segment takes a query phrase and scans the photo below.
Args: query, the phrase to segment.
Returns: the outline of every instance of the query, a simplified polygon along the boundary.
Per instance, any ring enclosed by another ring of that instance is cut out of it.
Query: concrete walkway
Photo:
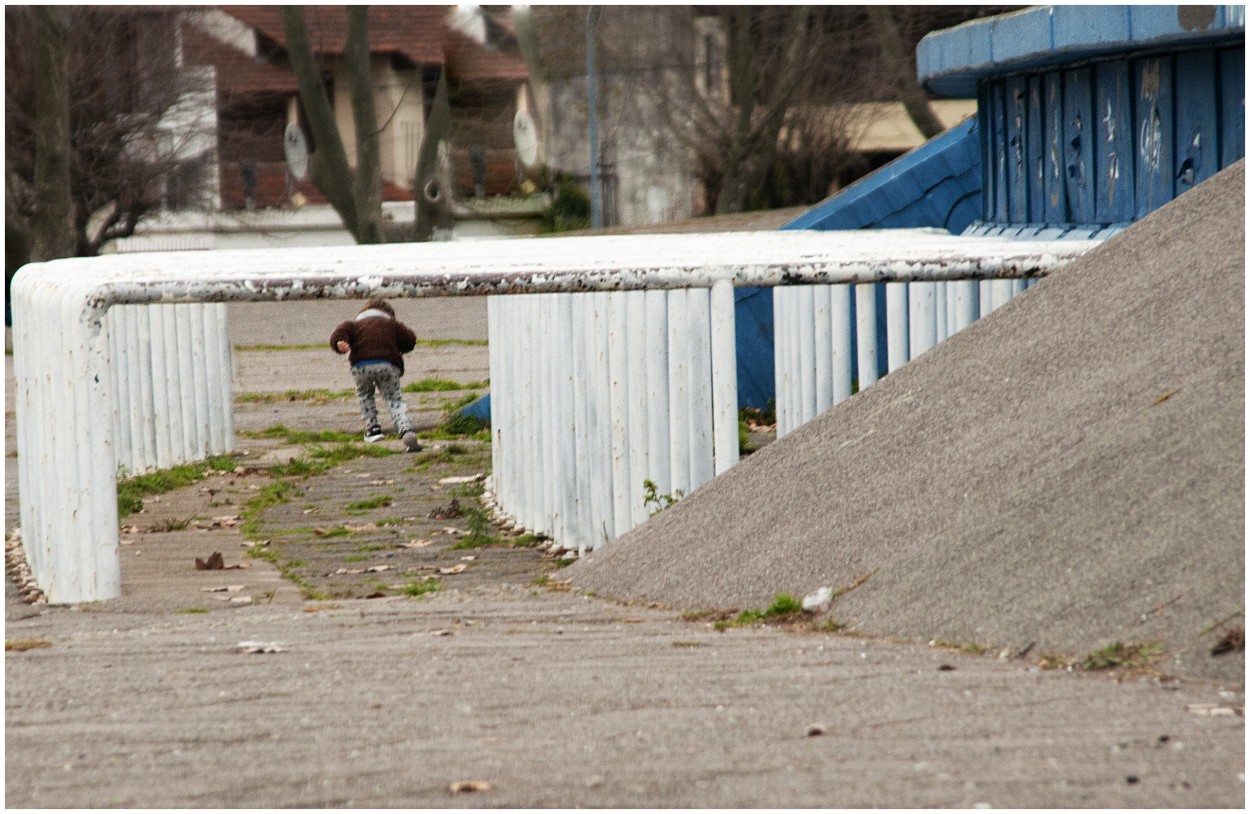
[[[123,598],[74,608],[24,604],[6,590],[6,804],[13,807],[974,807],[1241,807],[1244,800],[1244,688],[1194,680],[1039,669],[1032,662],[825,632],[749,627],[718,631],[705,618],[536,586],[530,575],[560,577],[543,561],[516,572],[423,596],[309,601],[265,560],[246,560],[239,526],[220,523],[263,478],[225,475],[154,500],[123,552]],[[235,392],[300,390],[310,374],[331,390],[349,387],[340,359],[301,348],[239,351]],[[239,347],[314,345],[351,306],[341,303],[309,317],[292,304],[265,306],[233,322]],[[359,421],[350,402],[239,402],[236,423],[244,431],[278,423],[355,432]],[[449,362],[439,375],[482,380],[480,346],[460,345],[462,362]],[[323,525],[357,522],[329,497],[298,500]],[[197,571],[189,564],[213,549],[244,570]],[[474,339],[463,311],[440,322],[444,336]],[[6,457],[6,531],[14,526],[14,458]],[[251,438],[240,444],[258,457],[282,453]],[[197,517],[187,529],[150,530],[168,519]],[[6,414],[6,450],[12,455],[12,414]],[[360,475],[333,470],[309,482]]]

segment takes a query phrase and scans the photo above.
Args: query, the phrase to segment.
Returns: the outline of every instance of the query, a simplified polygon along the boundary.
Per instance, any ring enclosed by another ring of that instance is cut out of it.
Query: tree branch
[[[360,241],[360,227],[355,197],[352,193],[353,179],[346,157],[345,150],[322,79],[320,71],[312,52],[303,15],[303,8],[298,6],[282,6],[280,11],[289,60],[298,80],[301,98],[317,148],[310,158],[311,178],[334,208],[353,237]]]

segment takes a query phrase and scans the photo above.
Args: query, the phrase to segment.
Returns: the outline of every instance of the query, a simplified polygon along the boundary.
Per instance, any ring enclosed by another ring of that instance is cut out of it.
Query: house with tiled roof
[[[377,116],[385,219],[394,225],[412,224],[414,209],[413,188],[418,157],[439,76],[446,72],[453,115],[442,167],[452,198],[518,196],[526,179],[519,170],[512,142],[512,122],[517,110],[529,105],[528,72],[508,28],[493,26],[483,38],[461,29],[452,6],[370,6],[368,11],[370,67]],[[213,108],[199,118],[214,122],[217,143],[210,171],[184,182],[211,187],[210,194],[170,195],[170,201],[211,200],[216,210],[232,217],[214,236],[175,240],[177,247],[239,245],[223,236],[249,231],[240,224],[264,222],[253,231],[274,235],[293,230],[315,232],[308,242],[347,242],[346,231],[332,237],[322,233],[341,229],[324,196],[310,180],[296,177],[286,163],[283,135],[289,123],[301,126],[311,152],[317,147],[306,123],[278,6],[218,6],[186,13],[177,43],[182,69],[201,78]],[[347,23],[346,6],[305,6],[304,12],[310,45],[323,70],[325,84],[350,163],[354,164],[356,137],[344,58]],[[153,233],[176,231],[194,214],[197,232],[214,231],[204,226],[205,212],[182,212],[153,220],[145,235],[130,239],[120,250],[135,250],[154,241]],[[475,156],[487,156],[485,172],[475,172]],[[286,236],[284,244],[305,239]]]

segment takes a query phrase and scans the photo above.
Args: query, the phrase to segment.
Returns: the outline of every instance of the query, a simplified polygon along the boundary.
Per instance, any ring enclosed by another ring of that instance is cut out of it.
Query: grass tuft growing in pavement
[[[376,496],[349,504],[345,507],[348,512],[357,513],[364,512],[379,508],[392,506],[394,500],[393,496],[387,495],[378,495]]]
[[[426,378],[411,383],[403,387],[403,392],[412,393],[439,392],[448,392],[483,389],[489,386],[489,381],[483,381],[462,383],[447,379],[437,378]]]
[[[143,497],[165,493],[194,483],[201,480],[211,471],[232,471],[238,466],[234,456],[212,456],[203,461],[186,464],[130,477],[123,477],[118,480],[117,487],[119,519],[143,509]]]
[[[1155,642],[1136,644],[1126,644],[1116,641],[1088,654],[1082,663],[1085,670],[1102,670],[1120,668],[1132,670],[1150,666],[1163,652],[1162,644]]]
[[[764,610],[754,609],[743,610],[736,617],[715,622],[714,629],[721,630],[733,627],[747,626],[763,622],[774,623],[789,621],[802,613],[802,601],[788,594],[778,594],[771,605]]]
[[[21,652],[34,649],[48,648],[52,646],[52,642],[43,639],[31,638],[23,638],[21,639],[5,640],[5,652]]]
[[[419,597],[429,593],[436,592],[442,588],[442,581],[436,578],[432,578],[424,580],[412,582],[405,586],[402,590],[405,596],[414,597]]]
[[[238,433],[244,436],[254,438],[279,439],[290,445],[307,444],[344,443],[352,443],[358,441],[360,436],[339,431],[328,430],[322,431],[314,431],[292,430],[278,423],[260,431]]]
[[[290,390],[278,393],[272,392],[248,393],[242,393],[235,396],[235,400],[240,403],[246,403],[269,404],[282,402],[305,401],[315,405],[321,405],[348,398],[354,395],[354,390],[332,390],[319,388],[303,390]]]

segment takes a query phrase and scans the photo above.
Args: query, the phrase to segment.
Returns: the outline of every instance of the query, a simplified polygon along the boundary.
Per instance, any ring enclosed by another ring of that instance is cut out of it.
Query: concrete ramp
[[[858,632],[1080,656],[1115,641],[1163,644],[1162,671],[1244,682],[1244,653],[1212,657],[1209,650],[1231,627],[1244,626],[1245,336],[1244,168],[1243,161],[1195,188],[968,329],[712,481],[688,498],[567,570],[576,587],[621,599],[658,601],[684,608],[765,607],[778,592],[801,595],[825,584],[844,591],[830,614]]]

